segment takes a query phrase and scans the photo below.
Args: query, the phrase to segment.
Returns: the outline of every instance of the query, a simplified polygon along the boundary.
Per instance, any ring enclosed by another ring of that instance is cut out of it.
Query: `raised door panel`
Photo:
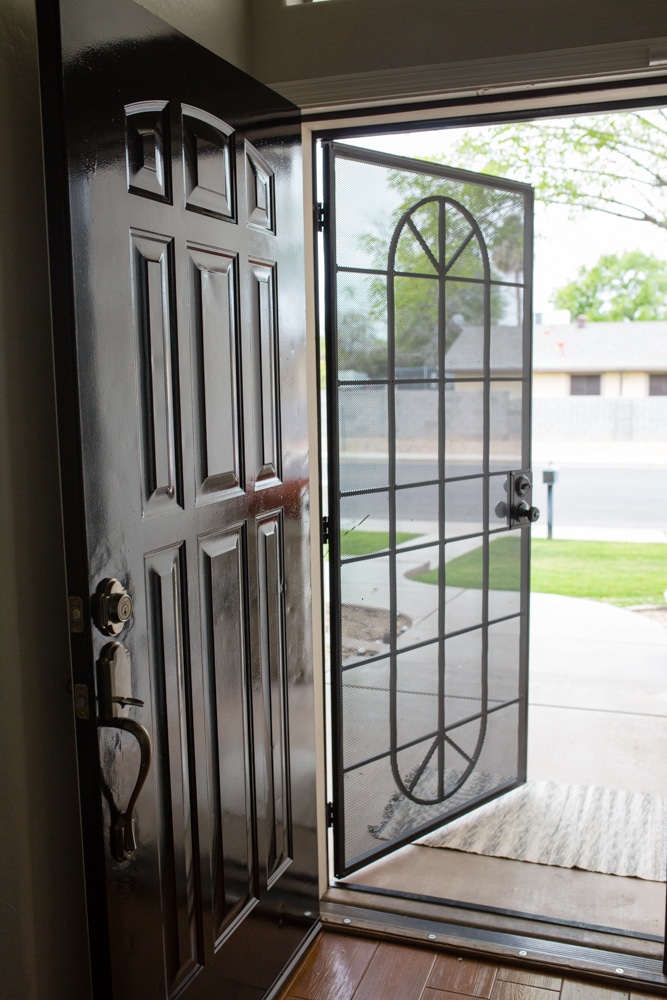
[[[250,751],[252,726],[250,699],[250,642],[247,610],[247,548],[246,525],[231,526],[226,532],[200,539],[204,661],[209,709],[207,724],[212,792],[210,808],[210,854],[211,944],[214,948],[258,896],[256,850],[254,836],[254,808],[253,767]]]
[[[285,637],[283,523],[281,514],[277,511],[258,520],[258,578],[260,621],[260,675],[261,679],[264,764],[266,778],[263,850],[269,888],[275,882],[286,866],[290,864],[292,835],[290,808],[290,788]]]
[[[182,109],[183,169],[185,196],[185,206],[188,210],[231,221],[235,219],[234,130],[228,123],[200,108],[184,105]]]
[[[170,203],[171,193],[170,133],[167,101],[140,101],[126,106],[126,158],[128,189],[131,193]]]
[[[194,768],[191,669],[188,638],[186,570],[184,546],[179,545],[145,556],[148,616],[148,644],[153,706],[153,730],[157,825],[156,833],[167,994],[171,997],[202,962],[199,943],[200,933],[201,888],[196,850],[196,801],[193,774]]]
[[[174,238],[132,231],[130,235],[133,271],[132,288],[135,314],[138,387],[141,433],[141,456],[144,512],[151,512],[168,504],[183,503],[178,349],[175,308]]]
[[[198,467],[197,484],[199,495],[204,496],[242,488],[242,422],[240,327],[238,293],[239,271],[238,257],[234,252],[190,247],[188,251],[191,274],[191,290],[190,309],[192,346],[196,376],[195,389],[195,429]]]
[[[281,478],[280,459],[280,411],[279,348],[276,307],[277,273],[275,263],[251,260],[249,264],[251,293],[250,325],[255,351],[254,393],[255,411],[255,477],[258,485],[272,485]]]

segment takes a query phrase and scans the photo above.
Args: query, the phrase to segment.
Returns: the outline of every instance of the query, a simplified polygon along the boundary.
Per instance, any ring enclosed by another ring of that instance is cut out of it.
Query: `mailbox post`
[[[547,485],[547,536],[550,541],[552,539],[553,525],[553,486],[558,478],[559,470],[551,466],[543,470],[543,483]]]

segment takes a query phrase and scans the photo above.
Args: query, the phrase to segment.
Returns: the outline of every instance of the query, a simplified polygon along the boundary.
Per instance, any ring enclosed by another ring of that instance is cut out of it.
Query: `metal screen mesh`
[[[523,780],[525,764],[525,656],[521,641],[526,599],[527,541],[499,515],[511,471],[527,463],[525,273],[528,267],[526,188],[508,183],[492,187],[489,180],[331,144],[328,155],[332,221],[329,266],[333,320],[329,351],[330,481],[331,661],[335,714],[336,870],[341,875]]]

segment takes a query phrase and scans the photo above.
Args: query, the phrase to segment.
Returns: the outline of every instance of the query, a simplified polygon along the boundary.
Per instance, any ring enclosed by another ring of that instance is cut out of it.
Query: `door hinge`
[[[71,632],[78,634],[83,633],[84,629],[83,602],[81,598],[76,596],[71,596],[68,598],[69,620],[69,627]]]
[[[323,232],[325,228],[325,205],[321,202],[317,202],[314,209],[315,213],[315,221],[316,227],[319,232]]]
[[[78,683],[74,685],[74,701],[76,718],[83,721],[88,720],[90,716],[89,693],[87,685]]]
[[[322,516],[322,544],[324,545],[329,544],[330,540],[330,535],[329,516]]]
[[[334,802],[328,802],[326,806],[326,822],[327,828],[332,828],[334,824]]]

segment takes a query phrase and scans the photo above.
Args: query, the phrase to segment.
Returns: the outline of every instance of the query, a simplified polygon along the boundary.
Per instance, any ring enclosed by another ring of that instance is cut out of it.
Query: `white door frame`
[[[310,209],[316,201],[314,176],[316,139],[324,133],[331,134],[354,129],[361,136],[365,130],[379,132],[385,125],[389,131],[404,131],[395,127],[401,125],[418,130],[432,122],[444,122],[443,128],[457,119],[475,117],[477,124],[491,123],[498,115],[510,120],[516,117],[553,113],[562,116],[580,109],[588,113],[612,111],[629,102],[651,102],[662,98],[667,105],[667,81],[656,82],[655,78],[637,78],[620,86],[601,83],[590,89],[573,88],[545,93],[526,90],[500,97],[490,94],[487,101],[480,102],[478,93],[446,102],[438,109],[420,110],[409,104],[388,109],[370,109],[362,114],[309,116],[302,126],[304,174],[305,231],[304,236],[307,295],[309,440],[311,497],[311,554],[313,653],[315,684],[318,761],[317,785],[319,826],[318,835],[320,893],[323,897],[328,887],[328,832],[325,824],[326,808],[326,740],[325,719],[322,707],[325,703],[323,649],[323,583],[320,550],[321,497],[320,492],[319,377],[319,350],[317,330],[316,273],[316,238],[314,214]]]

